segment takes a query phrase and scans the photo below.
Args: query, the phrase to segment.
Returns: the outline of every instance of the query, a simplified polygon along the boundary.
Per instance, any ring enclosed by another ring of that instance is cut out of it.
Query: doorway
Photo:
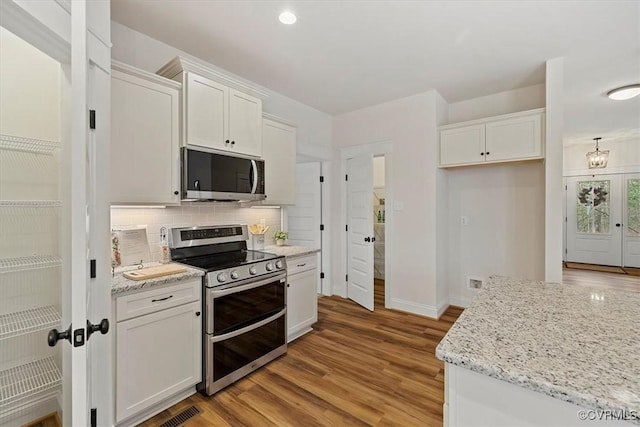
[[[623,174],[593,175],[568,177],[566,187],[566,262],[618,267],[640,268],[640,173],[635,173]]]
[[[392,293],[392,284],[387,273],[386,260],[388,259],[393,211],[385,206],[392,206],[391,181],[391,145],[385,142],[345,148],[341,151],[342,169],[345,179],[342,191],[344,228],[346,232],[343,242],[344,254],[344,269],[346,285],[343,295],[369,310],[387,307]]]
[[[385,156],[376,156],[373,160],[373,206],[374,222],[373,226],[374,232],[374,308],[384,308],[385,304],[385,224],[386,220],[385,177]]]

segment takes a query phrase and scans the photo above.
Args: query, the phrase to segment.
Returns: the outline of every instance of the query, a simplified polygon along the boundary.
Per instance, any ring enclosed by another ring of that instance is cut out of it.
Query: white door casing
[[[373,274],[374,246],[371,240],[373,233],[373,156],[369,154],[363,154],[347,160],[347,227],[347,297],[351,299],[369,310],[374,311],[374,286]]]
[[[619,175],[571,177],[567,178],[567,250],[566,259],[570,262],[620,266],[622,259],[622,222],[621,183]]]
[[[623,175],[623,233],[623,255],[622,264],[626,267],[631,267],[640,268],[640,172],[633,174],[627,174]]]

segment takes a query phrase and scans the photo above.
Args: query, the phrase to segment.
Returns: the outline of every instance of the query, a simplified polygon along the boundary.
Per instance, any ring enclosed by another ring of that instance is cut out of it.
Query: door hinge
[[[345,231],[349,232],[348,231],[348,225],[345,225]]]
[[[565,250],[565,254],[569,253],[568,252],[566,248]]]
[[[348,175],[345,175],[345,181],[348,181]]]
[[[320,227],[320,231],[324,231],[325,228],[323,223],[322,225],[321,223]]]
[[[97,427],[97,408],[92,408],[91,411],[90,419],[90,423],[91,427]]]
[[[345,277],[345,281],[348,282],[348,273]]]
[[[566,184],[565,186],[565,190],[567,190],[568,189]]]
[[[97,129],[96,128],[96,111],[94,110],[90,110],[89,113],[89,128],[93,130]]]
[[[320,176],[319,179],[320,177],[320,182],[323,183],[324,181],[324,176]]]
[[[568,218],[566,216],[565,218],[565,222],[568,222]]]
[[[96,261],[95,259],[91,259],[90,262],[90,278],[96,278]]]
[[[320,274],[320,278],[323,279],[325,278],[325,276],[324,272],[321,272]]]
[[[74,330],[73,335],[73,346],[76,347],[80,347],[84,345],[85,343],[85,328],[81,328],[79,329]]]

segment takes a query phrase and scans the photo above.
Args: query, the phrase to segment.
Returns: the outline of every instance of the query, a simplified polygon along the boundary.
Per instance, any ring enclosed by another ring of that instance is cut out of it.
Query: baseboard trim
[[[435,319],[438,319],[441,314],[448,306],[450,302],[447,301],[442,305],[440,307],[408,301],[396,298],[391,298],[391,306],[387,308],[393,309],[407,312]]]

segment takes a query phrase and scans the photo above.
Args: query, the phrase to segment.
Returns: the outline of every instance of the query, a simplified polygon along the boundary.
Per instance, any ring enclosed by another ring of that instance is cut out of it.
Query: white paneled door
[[[622,217],[622,193],[620,175],[601,175],[597,176],[567,177],[567,247],[566,260],[572,262],[617,266],[622,266],[622,240],[623,236]]]
[[[0,4],[0,25],[16,39],[11,50],[4,38],[1,50],[0,83],[2,94],[0,117],[10,117],[10,121],[0,120],[0,337],[0,426],[19,426],[58,411],[65,426],[112,425],[111,382],[111,348],[106,334],[110,311],[108,170],[110,40],[109,31],[109,2],[78,0],[67,2],[44,0],[33,2],[3,0]]]
[[[623,175],[623,204],[623,266],[630,267],[640,268],[640,173],[628,174]]]
[[[374,268],[373,219],[373,157],[369,154],[365,154],[347,160],[347,253],[347,297],[373,312],[374,306]]]
[[[320,181],[321,169],[321,165],[318,161],[309,163],[302,163],[296,164],[296,204],[286,208],[288,237],[288,243],[292,245],[297,245],[315,248],[320,248],[321,242],[321,233],[320,229],[321,219],[321,185]]]

